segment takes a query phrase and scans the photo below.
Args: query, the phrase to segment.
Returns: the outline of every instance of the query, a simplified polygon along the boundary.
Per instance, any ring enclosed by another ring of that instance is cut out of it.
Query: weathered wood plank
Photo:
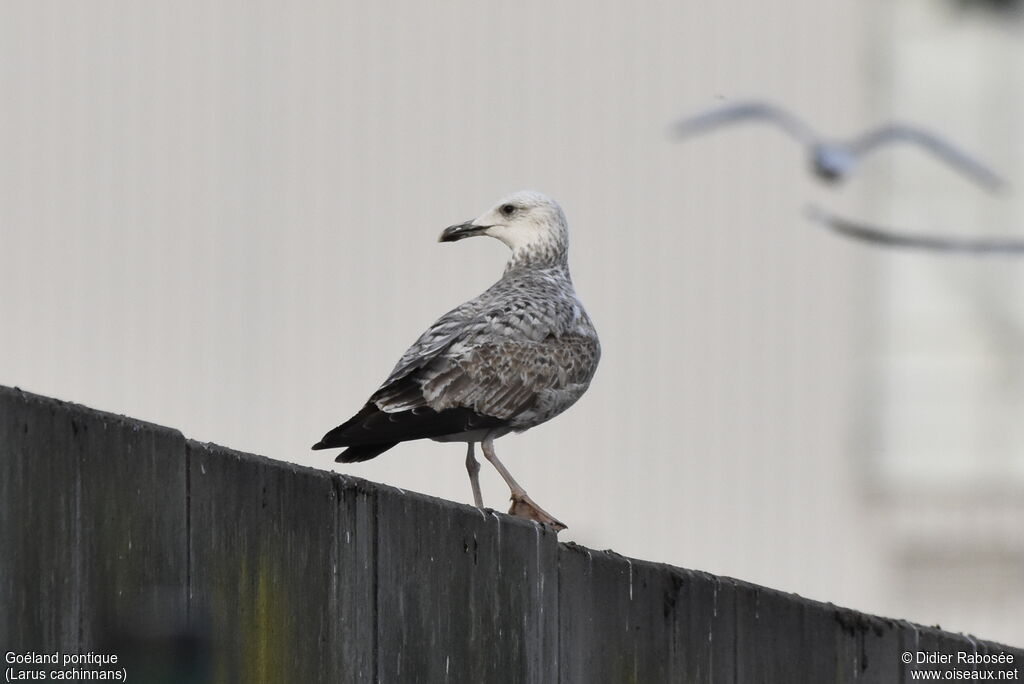
[[[183,623],[186,610],[187,542],[185,459],[184,439],[177,431],[10,389],[0,387],[0,549],[0,641],[10,650],[86,651],[98,647],[102,641],[145,629],[158,609],[163,626]]]
[[[688,570],[678,570],[684,579],[679,600],[675,607],[675,619],[680,628],[681,642],[679,647],[683,656],[680,681],[693,682],[732,682],[736,680],[736,664],[735,660],[736,628],[734,617],[736,610],[736,584],[730,579]]]
[[[811,681],[833,682],[835,675],[834,662],[809,660],[806,655],[817,646],[817,635],[811,635],[811,640],[807,640],[803,627],[803,605],[792,597],[766,588],[735,581],[736,601],[735,623],[736,631],[736,681],[752,683]]]
[[[603,682],[645,682],[680,681],[687,661],[698,671],[708,667],[710,652],[703,643],[708,633],[689,624],[681,630],[680,620],[688,606],[696,607],[696,603],[684,590],[686,578],[673,568],[629,559],[610,552],[598,552],[574,545],[562,545],[559,557],[559,608],[560,620],[559,643],[560,683]],[[713,606],[705,605],[700,610],[713,610]]]
[[[963,635],[943,631],[935,627],[924,627],[903,622],[903,627],[906,637],[904,642],[907,646],[906,650],[915,654],[915,660],[905,668],[905,672],[916,671],[922,672],[931,671],[952,672],[951,677],[964,677],[963,673],[1002,668],[959,662],[958,653],[974,653],[978,647],[976,641]],[[918,650],[927,655],[935,653],[950,657],[949,662],[937,662],[926,660],[920,663],[916,657]],[[1017,659],[1021,669],[1020,676],[1024,676],[1024,663]],[[904,681],[913,681],[908,673]]]
[[[554,534],[530,523],[418,495],[404,494],[390,488],[381,488],[377,497],[378,540],[378,566],[377,585],[379,682],[557,682],[557,542]]]
[[[813,672],[829,672],[834,681],[840,684],[850,682],[880,684],[900,681],[904,665],[900,659],[900,626],[896,621],[873,617],[827,604],[802,600],[792,595],[788,600],[801,601],[804,608],[803,627],[803,640],[806,645],[807,670]]]
[[[214,678],[216,682],[372,681],[374,675],[373,630],[374,546],[373,495],[370,491],[331,473],[290,465],[212,445],[189,442],[191,613],[196,630],[211,634]]]

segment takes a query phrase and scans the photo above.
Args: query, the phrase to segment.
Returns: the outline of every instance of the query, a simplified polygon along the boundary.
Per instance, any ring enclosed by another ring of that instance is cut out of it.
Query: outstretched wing
[[[860,136],[851,143],[850,148],[855,154],[867,154],[884,145],[896,142],[905,142],[918,145],[943,161],[955,170],[969,177],[990,191],[999,190],[1004,184],[1004,180],[987,166],[943,138],[937,135],[915,126],[899,123],[890,123],[868,131]]]
[[[910,233],[897,231],[851,220],[829,213],[815,206],[809,206],[806,211],[807,217],[844,236],[870,243],[893,247],[918,249],[930,251],[975,254],[1024,254],[1024,239],[1019,239],[992,237],[979,237],[973,238]]]
[[[804,122],[786,110],[766,102],[758,101],[745,101],[714,108],[681,120],[673,125],[673,130],[678,137],[691,137],[725,125],[747,121],[762,121],[775,124],[792,137],[804,145],[812,145],[818,142],[818,134]]]

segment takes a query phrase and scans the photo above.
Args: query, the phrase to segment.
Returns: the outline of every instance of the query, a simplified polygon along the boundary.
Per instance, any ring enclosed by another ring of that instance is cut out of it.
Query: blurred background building
[[[851,452],[868,466],[868,502],[881,536],[888,600],[910,614],[949,626],[990,624],[1009,641],[1024,639],[1024,309],[1016,303],[1024,281],[1024,264],[1016,259],[972,259],[903,255],[874,261],[864,384],[859,391],[862,437]],[[947,234],[1020,236],[1024,224],[1024,4],[1010,0],[955,0],[947,2],[878,3],[869,38],[877,45],[869,61],[871,111],[933,120],[948,132],[972,141],[1011,180],[1008,194],[995,200],[960,183],[950,174],[910,155],[891,155],[891,164],[871,180],[863,211],[886,224]]]
[[[806,203],[914,231],[1024,235],[1024,21],[1014,2],[941,0],[750,3],[518,3],[94,1],[14,0],[0,11],[0,382],[180,428],[188,436],[326,469],[334,464],[308,446],[359,408],[409,343],[435,318],[498,278],[506,253],[495,240],[436,244],[442,227],[475,216],[509,191],[534,187],[561,201],[571,221],[575,283],[602,336],[605,357],[589,394],[559,420],[502,442],[503,459],[537,500],[571,526],[562,539],[757,582],[822,600],[1019,644],[1024,642],[1024,342],[1024,261],[894,253],[841,240],[801,218]],[[698,109],[753,95],[784,104],[838,137],[891,117],[920,122],[986,159],[1012,181],[1008,194],[994,199],[910,148],[877,155],[840,189],[819,187],[793,143],[767,127],[737,127],[683,144],[668,139],[668,123]],[[458,501],[471,501],[461,447],[426,442],[407,445],[345,472]],[[488,504],[503,510],[507,489],[488,468],[483,489]]]

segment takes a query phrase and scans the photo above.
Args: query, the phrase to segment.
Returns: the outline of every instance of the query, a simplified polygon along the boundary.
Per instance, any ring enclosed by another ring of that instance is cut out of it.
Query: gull
[[[869,243],[891,247],[916,249],[937,252],[973,254],[978,255],[1005,254],[1024,255],[1024,239],[996,237],[964,237],[902,232],[845,218],[829,212],[814,205],[809,205],[805,211],[807,218],[847,237]]]
[[[677,122],[672,128],[678,137],[690,137],[724,125],[744,121],[765,121],[776,125],[807,148],[813,173],[825,182],[838,183],[853,173],[863,156],[891,143],[902,142],[915,144],[990,191],[995,191],[1003,187],[1003,180],[986,166],[939,136],[914,125],[896,122],[887,123],[871,129],[848,141],[826,140],[802,120],[785,110],[769,103],[758,101],[744,101],[714,108]]]
[[[344,463],[367,461],[402,442],[420,439],[467,443],[466,465],[476,507],[483,509],[474,445],[479,442],[484,455],[510,487],[512,504],[509,513],[547,524],[558,530],[566,527],[534,502],[495,455],[494,440],[511,432],[519,433],[546,422],[572,406],[588,388],[601,356],[597,333],[574,290],[568,266],[568,225],[560,205],[543,194],[523,190],[507,197],[473,221],[450,226],[441,233],[440,242],[453,242],[481,234],[498,239],[512,250],[501,279],[480,295],[449,311],[428,328],[404,354],[384,382],[353,417],[327,433],[312,449],[347,447],[335,460]]]

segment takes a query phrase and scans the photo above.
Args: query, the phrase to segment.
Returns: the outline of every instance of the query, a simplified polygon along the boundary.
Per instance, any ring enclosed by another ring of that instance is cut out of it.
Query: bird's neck
[[[515,249],[506,265],[505,270],[506,275],[523,270],[553,269],[563,271],[568,278],[568,266],[566,250],[556,245],[541,243]]]

